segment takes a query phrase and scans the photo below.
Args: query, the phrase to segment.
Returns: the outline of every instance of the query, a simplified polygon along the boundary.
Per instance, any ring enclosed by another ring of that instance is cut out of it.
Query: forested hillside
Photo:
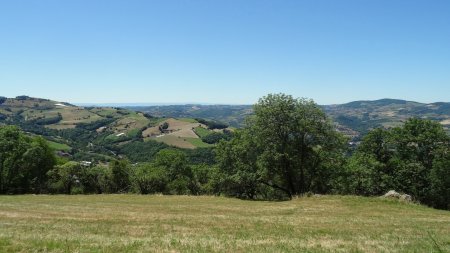
[[[181,148],[194,160],[203,159],[202,154],[211,153],[210,148],[222,139],[229,139],[233,130],[226,125],[209,120],[185,118],[170,118],[158,117],[148,114],[120,108],[106,107],[80,107],[68,103],[24,96],[13,98],[0,97],[0,125],[12,125],[20,127],[29,137],[40,136],[45,138],[53,149],[59,151],[59,155],[70,160],[84,161],[101,161],[105,162],[120,158],[127,158],[134,162],[150,161],[159,150],[170,147]]]
[[[371,129],[379,127],[384,127],[388,128],[400,125],[409,118],[414,117],[428,119],[440,122],[449,133],[450,131],[450,103],[446,102],[439,102],[427,104],[409,101],[393,99],[383,99],[371,101],[357,101],[344,104],[330,105],[325,105],[321,106],[330,118],[336,122],[336,126],[339,131],[358,140]],[[170,106],[153,106],[129,107],[129,109],[141,111],[160,116],[173,117],[199,117],[221,121],[236,127],[242,127],[245,123],[245,118],[249,115],[253,114],[252,106],[248,105],[172,105]]]

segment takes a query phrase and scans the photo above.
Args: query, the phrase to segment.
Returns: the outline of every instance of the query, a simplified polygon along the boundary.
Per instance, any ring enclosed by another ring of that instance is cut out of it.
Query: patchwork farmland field
[[[295,199],[291,201],[281,202],[246,201],[220,197],[117,195],[82,195],[68,196],[25,195],[21,196],[0,196],[0,252],[208,252],[327,252],[331,251],[346,252],[448,252],[450,248],[450,212],[431,209],[423,206],[376,198],[329,196],[316,196]]]
[[[200,128],[207,132],[205,125],[199,123],[193,119],[187,119],[183,118],[179,119],[169,118],[169,119],[162,121],[156,126],[148,128],[142,132],[142,136],[148,140],[153,140],[165,143],[169,145],[181,148],[193,149],[199,147],[208,147],[213,145],[202,142],[198,135],[194,129]],[[164,123],[168,123],[167,133],[161,133],[159,126]]]

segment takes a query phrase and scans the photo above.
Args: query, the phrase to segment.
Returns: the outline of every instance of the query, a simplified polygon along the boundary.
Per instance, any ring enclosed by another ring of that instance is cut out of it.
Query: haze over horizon
[[[257,101],[253,103],[214,103],[192,102],[162,102],[158,103],[144,102],[103,102],[99,103],[93,102],[80,102],[66,101],[57,99],[49,99],[56,102],[66,102],[78,106],[88,106],[111,107],[128,107],[151,106],[162,106],[185,105],[220,105],[243,106],[247,106],[255,104]],[[392,100],[399,100],[411,102],[415,102],[424,104],[439,103],[443,102],[444,103],[450,103],[449,101],[438,101],[426,102],[407,100],[402,99],[398,98],[379,98],[381,99],[365,100],[359,100],[347,101],[342,103],[330,104],[323,104],[317,103],[320,105],[327,106],[334,105],[338,105],[345,104],[353,102],[369,101]],[[38,98],[43,99],[48,99],[50,98],[43,97],[39,97],[29,96],[30,97]],[[27,96],[29,95],[23,94],[18,96]],[[17,96],[13,96],[9,98],[17,97]]]
[[[138,102],[126,102],[116,103],[112,102],[108,103],[83,103],[69,102],[78,106],[123,106],[127,107],[140,106],[160,106],[183,105],[237,105],[235,106],[243,105],[243,106],[256,104],[257,100],[253,103],[241,104],[237,103],[233,104],[234,103],[213,103],[191,102],[168,102],[160,103]],[[387,99],[394,100],[402,100],[404,99],[388,98],[379,98],[381,99],[365,100],[356,100],[333,104],[318,104],[323,106],[332,105],[337,105],[361,101],[375,101]],[[442,102],[446,103],[450,103],[449,101],[441,101],[425,102],[405,100],[411,102],[416,102],[425,104]],[[64,100],[59,102],[65,102]]]
[[[312,98],[319,104],[337,104],[360,100],[375,100],[383,98],[395,98],[426,103],[450,100],[450,1],[371,1],[231,1],[221,2],[199,1],[86,1],[46,1],[4,1],[0,3],[0,95],[10,97],[26,95],[74,103],[128,103],[177,104],[193,103],[210,104],[252,104],[268,93],[283,92],[298,97]]]

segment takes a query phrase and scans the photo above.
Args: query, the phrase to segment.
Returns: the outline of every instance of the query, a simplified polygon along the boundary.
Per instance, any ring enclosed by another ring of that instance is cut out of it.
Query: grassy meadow
[[[423,206],[376,198],[329,196],[317,196],[300,198],[284,202],[245,201],[236,199],[219,197],[121,195],[75,195],[69,196],[24,195],[20,196],[0,196],[0,252],[330,252],[450,252],[450,212],[433,209]]]

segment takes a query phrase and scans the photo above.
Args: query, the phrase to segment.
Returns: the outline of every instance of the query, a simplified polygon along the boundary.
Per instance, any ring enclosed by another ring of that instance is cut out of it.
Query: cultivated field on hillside
[[[193,119],[185,119],[183,118],[179,119],[169,118],[169,119],[162,121],[157,125],[153,127],[148,128],[142,132],[142,136],[147,140],[154,140],[159,142],[163,142],[169,145],[181,148],[193,149],[197,147],[207,147],[212,145],[203,142],[199,137],[194,130],[196,128],[200,128],[205,129],[206,133],[210,131],[206,130],[207,126],[199,123]],[[165,133],[162,133],[159,128],[163,123],[168,123],[168,127]]]
[[[218,197],[119,195],[88,195],[64,196],[27,195],[23,196],[0,196],[0,252],[7,252],[326,252],[330,251],[349,252],[450,252],[450,212],[431,209],[423,206],[376,198],[328,196],[320,196],[306,197],[284,202],[247,201]]]

